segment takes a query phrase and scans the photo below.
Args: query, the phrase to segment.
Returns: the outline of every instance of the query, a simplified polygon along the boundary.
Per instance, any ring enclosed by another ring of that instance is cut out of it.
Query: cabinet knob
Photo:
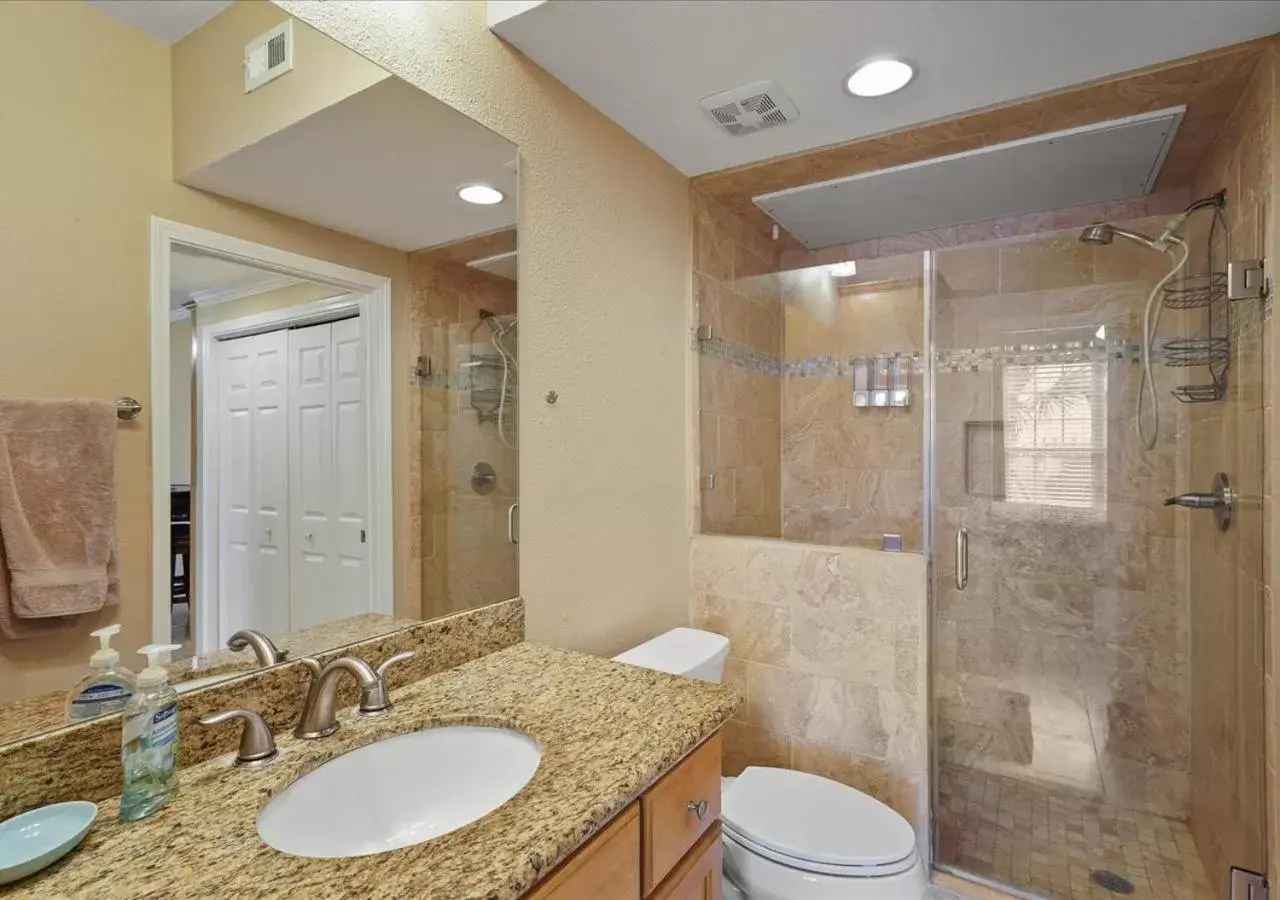
[[[703,821],[708,811],[708,803],[705,799],[697,801],[691,801],[686,804],[686,809],[694,813],[697,817],[699,821]]]

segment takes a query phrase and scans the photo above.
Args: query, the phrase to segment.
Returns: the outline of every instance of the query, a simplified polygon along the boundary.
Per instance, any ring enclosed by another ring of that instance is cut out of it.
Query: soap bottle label
[[[125,686],[106,683],[93,684],[79,694],[72,702],[72,721],[84,719],[121,711],[132,694]]]

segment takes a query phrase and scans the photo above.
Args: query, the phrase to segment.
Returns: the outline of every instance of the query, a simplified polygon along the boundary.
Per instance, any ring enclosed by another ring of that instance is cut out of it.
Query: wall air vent
[[[699,102],[700,106],[720,129],[732,136],[740,136],[793,122],[800,116],[796,106],[779,85],[771,81],[760,81],[703,98]]]
[[[293,55],[294,46],[292,20],[288,19],[280,25],[258,36],[246,45],[243,59],[245,84],[245,93],[249,93],[293,69]]]

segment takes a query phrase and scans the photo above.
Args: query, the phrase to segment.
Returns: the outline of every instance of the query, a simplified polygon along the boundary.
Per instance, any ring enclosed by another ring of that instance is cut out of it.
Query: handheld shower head
[[[1114,236],[1114,227],[1104,223],[1095,223],[1084,228],[1079,237],[1080,242],[1093,245],[1108,245],[1112,243]]]
[[[1108,223],[1095,223],[1084,228],[1080,235],[1079,240],[1083,243],[1094,245],[1110,245],[1116,236],[1124,238],[1158,252],[1165,252],[1169,239],[1172,235],[1167,232],[1165,237],[1160,240],[1154,239],[1144,234],[1115,226]]]

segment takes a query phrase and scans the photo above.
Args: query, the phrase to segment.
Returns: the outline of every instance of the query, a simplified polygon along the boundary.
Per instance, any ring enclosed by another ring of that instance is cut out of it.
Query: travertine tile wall
[[[1166,257],[1121,241],[1097,248],[1080,243],[1075,230],[939,252],[936,342],[941,356],[936,381],[940,585],[934,627],[934,681],[940,761],[1106,798],[1112,804],[1185,820],[1188,804],[1187,597],[1185,519],[1161,504],[1186,480],[1186,409],[1167,395],[1179,371],[1157,367],[1161,383],[1162,438],[1154,453],[1141,449],[1132,424],[1140,378],[1134,350],[1146,297],[1168,266]],[[1096,459],[1094,507],[1078,511],[1044,502],[1016,502],[1005,493],[1005,373],[1009,364],[1038,365],[1079,359],[1094,364],[1095,377],[1105,376],[1105,409],[1090,411],[1104,422],[1105,450]],[[970,578],[964,592],[955,588],[953,541],[960,526],[969,531]],[[1163,218],[1118,222],[1138,231],[1159,232]],[[1001,348],[1034,345],[1036,352],[1010,358]],[[970,358],[947,361],[958,351]]]
[[[724,772],[735,775],[750,764],[788,767],[843,781],[888,803],[914,823],[923,846],[928,832],[925,666],[926,565],[923,556],[714,535],[695,535],[692,548],[692,624],[728,636],[732,643],[725,681],[746,697],[745,705],[725,729]]]
[[[512,447],[507,447],[499,438],[495,422],[480,423],[467,389],[473,378],[495,388],[500,385],[501,369],[478,370],[463,366],[474,353],[494,356],[490,327],[479,319],[481,309],[500,315],[516,313],[516,285],[511,281],[476,271],[446,257],[447,249],[410,254],[411,322],[416,345],[413,354],[430,356],[433,374],[417,391],[420,400],[411,407],[411,433],[421,437],[411,444],[411,521],[417,569],[410,583],[421,585],[423,618],[430,618],[513,597],[518,593],[517,548],[507,540],[507,509],[518,498],[518,462],[515,406],[507,407],[503,432]],[[472,490],[470,479],[475,464],[488,461],[498,476],[493,492],[483,496]],[[504,345],[515,351],[514,332]]]
[[[780,533],[780,405],[779,361],[782,331],[782,303],[774,266],[775,252],[769,240],[749,232],[739,219],[696,190],[692,194],[693,223],[694,297],[698,323],[712,329],[712,344],[699,347],[699,422],[701,470],[704,475],[715,473],[714,486],[700,491],[702,531],[706,532],[778,537]]]
[[[925,406],[922,371],[924,301],[922,255],[914,253],[907,256],[858,260],[858,273],[832,280],[839,265],[780,273],[785,307],[783,398],[782,409],[782,534],[784,539],[834,545],[880,548],[885,534],[901,534],[905,549],[923,551],[923,421]],[[896,355],[911,368],[910,405],[903,408],[854,408],[851,360],[878,355]]]
[[[1275,385],[1271,323],[1260,300],[1231,304],[1234,331],[1228,396],[1223,402],[1195,405],[1191,411],[1191,468],[1188,489],[1206,490],[1217,470],[1229,474],[1242,497],[1231,530],[1221,534],[1209,516],[1190,517],[1191,637],[1191,829],[1211,883],[1225,898],[1226,872],[1231,864],[1263,871],[1267,866],[1267,830],[1276,846],[1276,709],[1272,679],[1276,634],[1270,581],[1277,545],[1265,461],[1276,460],[1271,386]],[[1193,192],[1199,197],[1226,188],[1228,199],[1225,215],[1231,258],[1276,257],[1274,221],[1276,195],[1273,132],[1276,113],[1276,42],[1272,42],[1198,177]],[[1197,216],[1191,270],[1204,271],[1207,218]],[[1226,248],[1218,242],[1215,268],[1221,268]],[[1273,876],[1278,859],[1273,851],[1270,861]],[[1261,713],[1269,712],[1270,731]]]

